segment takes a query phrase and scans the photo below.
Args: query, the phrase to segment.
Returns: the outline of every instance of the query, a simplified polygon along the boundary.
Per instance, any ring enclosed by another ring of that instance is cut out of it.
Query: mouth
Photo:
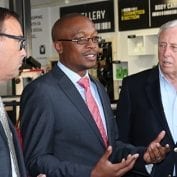
[[[161,64],[164,69],[166,68],[167,69],[171,69],[169,68],[173,67],[173,63],[172,62],[167,60],[163,60],[161,63]]]
[[[162,63],[165,65],[172,65],[172,62],[168,61],[169,60],[164,60]]]
[[[97,53],[93,52],[95,53],[84,53],[83,55],[87,60],[94,61],[97,59]]]

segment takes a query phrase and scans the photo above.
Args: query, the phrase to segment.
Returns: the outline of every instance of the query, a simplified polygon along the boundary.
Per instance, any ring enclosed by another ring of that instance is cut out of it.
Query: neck
[[[164,74],[166,78],[175,88],[177,91],[177,73],[165,74],[164,72]]]

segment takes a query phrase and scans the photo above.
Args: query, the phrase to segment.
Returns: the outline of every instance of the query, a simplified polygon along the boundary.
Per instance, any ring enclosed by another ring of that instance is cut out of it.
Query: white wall
[[[141,35],[143,36],[157,34],[158,30],[158,28],[153,29],[135,30],[120,32],[118,30],[118,1],[114,0],[115,22],[115,32],[109,33],[105,33],[99,34],[107,41],[111,41],[112,43],[112,52],[113,60],[128,61],[128,66],[129,74],[132,74],[141,71],[145,69],[150,68],[156,64],[157,64],[157,44],[154,44],[154,55],[142,55],[132,56],[127,53],[129,53],[128,44],[128,40],[127,36],[133,34],[138,36]],[[40,24],[38,27],[42,29],[40,32],[35,32],[35,36],[37,37],[32,39],[32,55],[34,58],[39,60],[43,66],[44,67],[50,66],[50,61],[57,60],[58,60],[58,55],[54,50],[51,38],[51,30],[52,26],[54,23],[59,17],[60,12],[59,11],[60,7],[58,6],[52,6],[48,7],[44,6],[45,7],[36,8],[32,9],[31,14],[33,16],[42,15],[43,17],[40,21],[39,19]],[[41,45],[45,45],[46,49],[46,53],[42,55],[41,55],[39,51],[39,46]],[[10,87],[6,85],[2,85],[3,89],[0,89],[2,93],[0,93],[0,95],[5,95],[4,90],[6,90]],[[0,1],[0,5],[6,7],[8,7],[7,1],[5,4],[5,1]],[[85,0],[84,3],[88,3],[92,1],[86,1]],[[69,4],[69,6],[72,5],[77,5],[76,3],[74,4]],[[33,25],[32,28],[36,28]]]
[[[135,30],[119,32],[118,29],[118,1],[114,0],[115,20],[115,32],[109,33],[104,33],[100,34],[102,37],[106,39],[106,41],[110,41],[112,42],[113,56],[113,60],[128,61],[128,66],[129,74],[135,73],[151,67],[155,65],[157,62],[157,53],[156,48],[157,50],[157,45],[154,45],[154,55],[150,55],[130,56],[128,53],[128,40],[127,36],[132,34],[145,36],[143,35],[146,35],[157,34],[158,30],[157,28],[153,29]],[[46,43],[46,46],[50,48],[46,49],[48,50],[48,55],[46,56],[48,61],[53,60],[57,60],[58,56],[53,48],[51,40],[51,28],[54,23],[59,17],[59,6],[54,6],[56,7],[52,7],[37,9],[32,9],[32,16],[35,14],[43,12],[41,13],[45,14],[46,13],[47,20],[45,22],[45,34],[41,35],[44,37],[38,40],[42,43],[45,39]],[[32,51],[34,59],[35,58],[40,59],[41,55],[36,55],[36,51],[34,50]],[[37,49],[36,48],[37,43],[33,41],[33,48]],[[46,64],[48,63],[50,62],[46,62]],[[87,1],[84,2],[87,3]]]
[[[53,60],[53,58],[57,58],[57,55],[53,47],[53,44],[51,38],[51,29],[54,23],[59,17],[59,7],[51,7],[53,8],[47,7],[43,8],[37,9],[32,9],[31,13],[32,23],[32,56],[39,61],[42,65],[44,67],[48,66],[50,60]],[[41,53],[40,48],[41,50],[41,46],[45,49],[45,53]]]
[[[152,35],[155,39],[157,36],[153,34],[158,34],[158,30],[157,28],[155,29],[141,30],[131,31],[119,32],[118,37],[119,35],[119,39],[117,47],[117,53],[119,60],[124,61],[128,61],[128,64],[129,74],[135,73],[151,67],[157,64],[157,42],[153,43],[153,45],[149,45],[148,47],[150,48],[146,51],[148,52],[148,50],[150,51],[152,47],[154,50],[154,54],[152,55],[136,55],[134,56],[129,54],[130,47],[129,49],[128,46],[128,35],[144,36],[144,37]],[[134,46],[135,48],[138,46]]]

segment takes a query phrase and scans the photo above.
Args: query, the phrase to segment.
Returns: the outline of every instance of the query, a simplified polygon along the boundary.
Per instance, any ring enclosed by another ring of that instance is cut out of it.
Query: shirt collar
[[[59,60],[57,64],[58,66],[67,76],[75,85],[81,78],[81,76],[67,67],[64,65],[63,65]],[[88,71],[86,71],[86,73],[84,77],[86,76],[89,77]]]

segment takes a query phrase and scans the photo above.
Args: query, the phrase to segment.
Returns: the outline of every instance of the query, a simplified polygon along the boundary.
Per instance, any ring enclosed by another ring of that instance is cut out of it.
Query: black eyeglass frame
[[[100,36],[96,36],[94,37],[87,38],[83,38],[69,39],[59,39],[56,41],[65,41],[76,42],[77,44],[84,45],[88,43],[90,39],[91,40],[92,40],[93,43],[99,43],[100,40],[100,43],[102,38]]]
[[[12,35],[4,33],[0,33],[0,36],[4,36],[9,38],[17,40],[21,42],[20,45],[20,49],[21,51],[24,47],[25,49],[26,43],[25,45],[26,39],[24,36],[20,36]]]

